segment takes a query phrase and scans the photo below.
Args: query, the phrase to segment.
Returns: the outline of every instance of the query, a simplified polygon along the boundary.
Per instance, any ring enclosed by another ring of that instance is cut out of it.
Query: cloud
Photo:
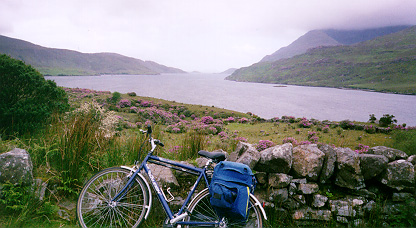
[[[250,65],[265,56],[292,42],[297,38],[310,30],[330,28],[347,29],[356,29],[405,24],[416,24],[416,16],[412,10],[416,9],[416,0],[298,0],[291,1],[269,0],[209,0],[154,0],[75,0],[67,1],[45,0],[0,0],[0,34],[26,40],[43,46],[69,49],[85,52],[114,52],[141,59],[155,61],[165,65],[181,68],[188,71],[196,70],[205,71],[222,71],[230,67],[240,67]]]

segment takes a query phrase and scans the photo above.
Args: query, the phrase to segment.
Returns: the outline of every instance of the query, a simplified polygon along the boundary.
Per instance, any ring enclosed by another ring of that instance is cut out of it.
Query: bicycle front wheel
[[[77,214],[80,225],[85,228],[88,227],[138,227],[144,217],[149,198],[147,190],[141,178],[137,177],[135,179],[130,187],[118,202],[112,202],[113,197],[123,189],[129,179],[131,172],[128,170],[117,167],[113,167],[102,171],[93,176],[85,185],[80,193],[77,205]]]
[[[190,215],[185,219],[189,222],[211,222],[220,221],[220,219],[212,207],[210,203],[210,198],[211,196],[209,192],[208,188],[206,188],[190,203],[189,208]],[[262,215],[259,207],[255,205],[254,198],[250,197],[249,209],[249,213],[247,222],[243,224],[241,223],[234,223],[225,219],[223,221],[224,224],[221,224],[225,227],[232,227],[239,228],[237,227],[250,228],[262,228]]]

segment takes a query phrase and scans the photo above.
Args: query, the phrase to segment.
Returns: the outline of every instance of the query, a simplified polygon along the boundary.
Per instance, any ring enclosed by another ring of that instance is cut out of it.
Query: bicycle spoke
[[[145,186],[137,177],[121,196],[118,200],[113,202],[112,200],[124,187],[128,182],[130,171],[120,168],[110,168],[97,174],[89,180],[81,192],[77,207],[78,218],[82,227],[137,227],[144,217],[147,207],[145,207],[148,199],[146,195]]]

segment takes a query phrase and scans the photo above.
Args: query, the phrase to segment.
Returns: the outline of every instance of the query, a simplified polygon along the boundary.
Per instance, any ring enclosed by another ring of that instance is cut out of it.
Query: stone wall
[[[293,147],[290,143],[275,146],[258,152],[252,144],[240,142],[236,150],[229,155],[228,160],[239,162],[249,165],[255,172],[258,184],[255,194],[269,210],[275,210],[278,217],[273,219],[287,219],[298,225],[310,225],[314,222],[330,222],[335,221],[341,224],[348,224],[354,226],[366,226],[366,217],[376,213],[386,220],[384,225],[389,225],[389,219],[400,213],[403,208],[414,207],[415,179],[415,156],[409,156],[402,151],[382,146],[373,147],[366,153],[358,153],[348,148],[335,148],[328,145],[320,145],[312,144]]]

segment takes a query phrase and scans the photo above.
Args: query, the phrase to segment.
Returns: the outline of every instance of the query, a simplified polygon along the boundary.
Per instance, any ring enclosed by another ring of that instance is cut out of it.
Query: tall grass
[[[191,160],[196,159],[198,156],[198,151],[205,149],[207,146],[208,139],[206,135],[199,133],[201,132],[193,131],[194,130],[187,132],[184,137],[181,144],[181,149],[179,153],[177,154],[176,159],[181,160]]]
[[[406,131],[398,130],[400,131],[395,131],[392,135],[393,142],[392,143],[392,147],[401,150],[405,152],[409,155],[416,155],[416,130],[410,130]]]

